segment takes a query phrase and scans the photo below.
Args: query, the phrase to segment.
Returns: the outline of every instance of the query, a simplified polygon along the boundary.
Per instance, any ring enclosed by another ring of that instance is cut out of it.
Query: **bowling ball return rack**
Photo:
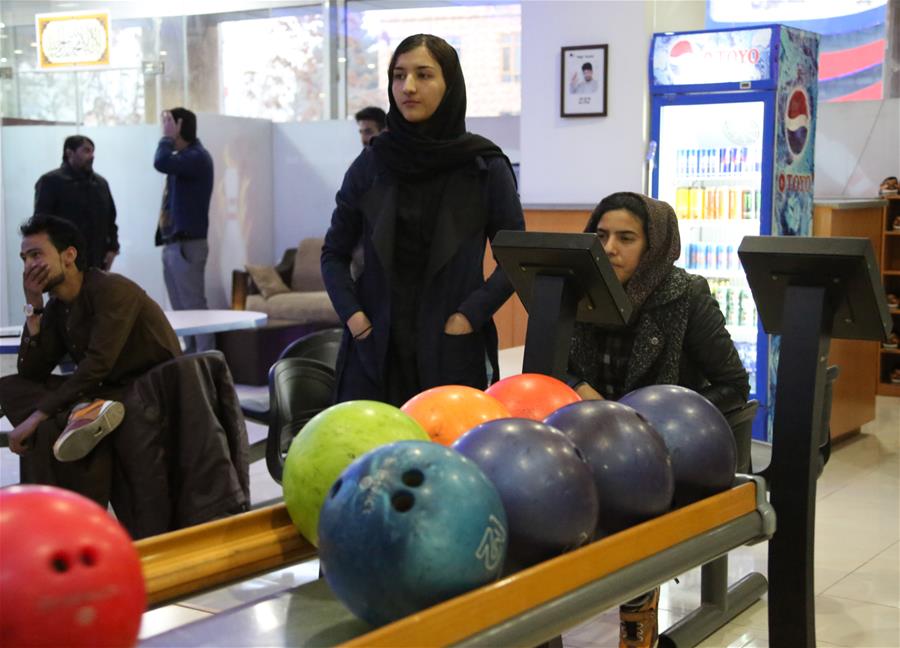
[[[727,621],[736,591],[745,599],[769,591],[769,644],[775,647],[815,646],[812,575],[815,513],[815,492],[827,356],[830,338],[885,339],[891,322],[869,240],[786,237],[747,237],[738,249],[766,332],[781,335],[775,401],[786,405],[775,409],[771,462],[761,476],[739,475],[730,489],[552,559],[377,629],[353,617],[320,579],[245,606],[143,640],[142,646],[240,645],[245,646],[535,646],[613,606],[703,564],[711,580],[725,581],[722,559],[732,548],[769,541],[768,581],[759,573],[748,574],[713,601],[707,601],[663,636],[661,645],[694,645],[710,632],[710,623]],[[159,605],[198,592],[314,558],[317,551],[294,528],[283,505],[276,506],[138,541],[150,605]],[[544,356],[544,363],[560,359],[559,339],[554,354]],[[508,241],[503,231],[495,237],[494,249]],[[570,309],[579,299],[556,300]],[[570,289],[555,282],[558,295]]]

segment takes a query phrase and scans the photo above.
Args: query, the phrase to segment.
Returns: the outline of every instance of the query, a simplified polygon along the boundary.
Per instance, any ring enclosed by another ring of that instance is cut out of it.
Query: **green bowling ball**
[[[401,440],[430,441],[429,436],[415,420],[397,408],[381,402],[360,400],[337,404],[321,412],[307,423],[293,440],[285,460],[283,479],[284,500],[292,521],[302,535],[314,545],[318,546],[318,525],[320,510],[333,483],[350,463],[372,449]]]

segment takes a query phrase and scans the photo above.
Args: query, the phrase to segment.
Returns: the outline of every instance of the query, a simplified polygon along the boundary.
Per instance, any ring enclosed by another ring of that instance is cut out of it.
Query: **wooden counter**
[[[862,425],[875,419],[875,398],[878,388],[880,342],[834,339],[831,343],[829,365],[836,364],[840,366],[840,374],[834,386],[831,419],[831,438],[836,439],[858,433]],[[817,199],[814,204],[813,236],[861,237],[870,238],[879,266],[882,258],[882,237],[885,200],[857,200],[840,198],[836,199]]]

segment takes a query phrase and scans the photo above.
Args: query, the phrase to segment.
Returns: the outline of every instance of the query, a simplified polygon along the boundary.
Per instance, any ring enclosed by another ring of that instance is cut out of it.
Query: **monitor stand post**
[[[528,317],[523,366],[523,373],[542,373],[565,381],[568,362],[568,356],[578,305],[579,295],[573,279],[565,276],[538,274],[534,280],[532,297]]]
[[[813,564],[819,437],[822,427],[822,412],[831,329],[834,312],[828,301],[825,287],[788,286],[785,295],[772,438],[772,461],[767,472],[771,485],[771,502],[777,514],[777,531],[769,542],[768,577],[770,582],[768,606],[770,640],[773,646],[815,647]]]

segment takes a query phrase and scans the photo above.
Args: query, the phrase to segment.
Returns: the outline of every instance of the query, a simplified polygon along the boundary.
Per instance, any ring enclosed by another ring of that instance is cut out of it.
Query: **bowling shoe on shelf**
[[[619,648],[656,648],[658,644],[658,607],[660,595],[660,588],[658,587],[646,594],[640,600],[630,601],[620,606],[620,631]]]
[[[893,219],[892,225],[892,229],[895,230],[900,230],[900,215],[899,215]]]
[[[890,349],[897,349],[900,342],[900,339],[896,333],[891,333],[886,341],[882,343],[883,348]]]
[[[896,384],[900,384],[900,368],[893,370],[890,375],[890,379],[892,383]]]
[[[896,295],[889,293],[886,297],[887,304],[889,308],[894,309],[900,307],[900,301]]]
[[[54,444],[53,451],[56,458],[61,462],[75,461],[84,457],[107,435],[111,432],[122,422],[124,415],[124,405],[119,402],[99,399],[89,403],[80,403],[74,407],[68,419],[68,423],[63,431]]]

